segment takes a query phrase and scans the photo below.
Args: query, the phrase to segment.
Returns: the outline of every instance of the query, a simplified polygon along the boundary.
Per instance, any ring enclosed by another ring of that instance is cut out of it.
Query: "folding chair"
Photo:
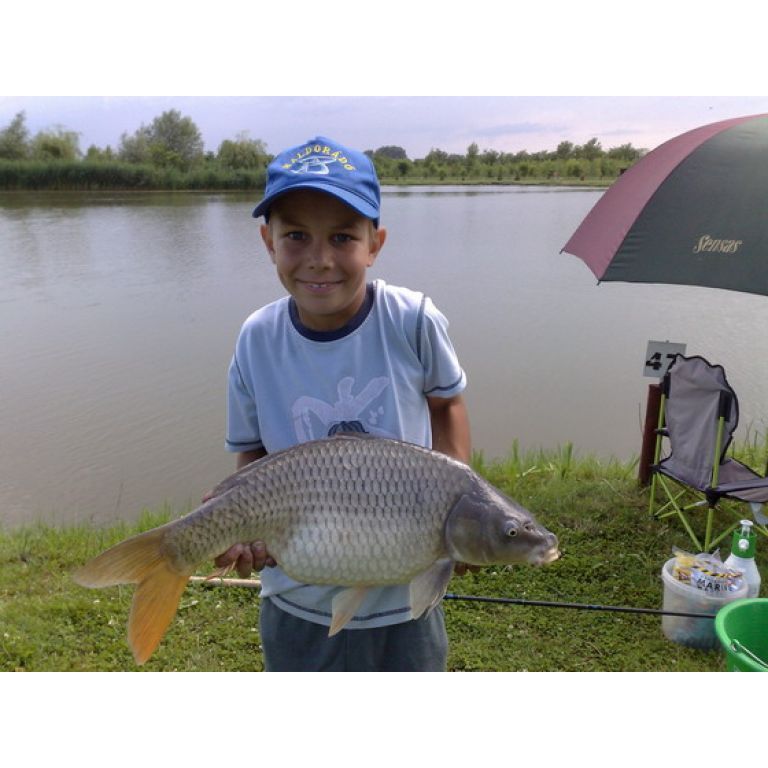
[[[761,476],[739,461],[725,456],[738,422],[738,403],[735,393],[728,383],[722,366],[711,364],[702,357],[677,355],[662,381],[661,401],[654,460],[651,470],[650,511],[657,519],[677,516],[699,552],[708,552],[729,536],[745,515],[727,504],[737,520],[715,536],[713,532],[715,513],[722,498],[750,503],[757,522],[754,529],[768,536],[760,505],[768,500],[768,478]],[[688,515],[703,507],[707,508],[703,545]],[[660,486],[667,501],[655,509],[657,490]],[[669,455],[661,459],[662,443],[668,439]]]

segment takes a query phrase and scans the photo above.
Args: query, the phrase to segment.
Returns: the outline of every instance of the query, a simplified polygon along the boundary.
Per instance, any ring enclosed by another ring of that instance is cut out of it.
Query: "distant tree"
[[[377,148],[374,153],[375,156],[382,157],[394,160],[408,160],[406,152],[402,147],[392,145],[388,145]]]
[[[398,171],[401,177],[405,177],[410,171],[411,167],[411,163],[407,159],[398,161],[397,166]]]
[[[18,113],[7,127],[0,131],[0,158],[4,159],[15,160],[27,158],[29,153],[28,138],[28,131],[25,124],[25,114],[23,111]]]
[[[156,164],[160,165],[177,167],[181,170],[187,170],[203,157],[204,144],[199,130],[191,118],[182,116],[177,110],[169,110],[154,119],[150,127],[152,157]]]
[[[111,161],[115,159],[115,154],[109,145],[104,150],[94,145],[88,147],[85,156],[85,160],[90,161]]]
[[[432,148],[425,158],[426,161],[431,161],[436,164],[442,164],[448,161],[448,153],[442,150],[438,149]]]
[[[56,126],[51,129],[38,132],[32,140],[30,146],[30,154],[33,159],[45,161],[56,160],[65,160],[70,161],[78,159],[81,155],[79,147],[79,136],[78,132],[67,131],[61,126]]]
[[[565,160],[570,159],[574,150],[574,146],[572,142],[568,141],[561,141],[558,145],[555,153],[558,159]]]
[[[151,162],[151,138],[150,129],[143,125],[132,135],[125,133],[121,134],[120,145],[118,151],[118,157],[125,162],[139,164],[147,164]]]
[[[180,170],[187,170],[203,159],[203,141],[199,130],[191,118],[182,116],[178,110],[169,110],[156,117],[148,127],[143,125],[131,136],[123,133],[119,152],[120,158],[130,162],[144,163],[149,162],[155,165],[166,167],[174,167]]]
[[[465,158],[464,165],[462,172],[462,177],[463,179],[476,173],[478,164],[479,150],[478,144],[474,142],[468,146]]]
[[[582,147],[582,156],[587,160],[594,160],[600,157],[603,153],[601,145],[597,138],[592,138]]]
[[[263,141],[249,139],[247,132],[242,132],[237,135],[235,140],[224,140],[220,146],[216,157],[222,167],[233,169],[253,169],[265,166],[269,162],[266,147]]]
[[[633,147],[631,143],[628,143],[623,145],[609,149],[607,154],[609,158],[619,160],[633,162],[639,159],[641,155],[641,151]]]

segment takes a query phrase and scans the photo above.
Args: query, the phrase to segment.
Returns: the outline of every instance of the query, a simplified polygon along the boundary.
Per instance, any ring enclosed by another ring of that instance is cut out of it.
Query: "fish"
[[[343,434],[299,444],[267,455],[220,482],[206,502],[185,516],[129,538],[102,552],[73,573],[74,580],[84,587],[99,588],[128,583],[136,584],[128,624],[128,643],[138,666],[147,661],[160,643],[175,614],[190,576],[203,564],[239,542],[264,541],[270,554],[287,574],[301,583],[335,585],[343,588],[333,597],[330,636],[337,634],[355,614],[370,587],[408,583],[413,619],[431,611],[444,596],[456,562],[479,566],[550,563],[560,556],[558,537],[539,523],[531,512],[507,496],[464,463],[431,449],[389,438]]]

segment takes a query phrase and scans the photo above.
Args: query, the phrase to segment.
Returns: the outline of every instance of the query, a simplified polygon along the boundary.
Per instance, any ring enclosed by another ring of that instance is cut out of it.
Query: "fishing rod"
[[[506,604],[539,607],[567,608],[584,610],[633,613],[692,618],[714,619],[716,614],[669,611],[658,609],[612,606],[566,602],[560,602],[484,596],[462,595],[447,592],[442,599],[450,600]],[[244,579],[192,576],[189,581],[203,584],[251,588],[260,588],[260,579]]]
[[[716,614],[672,611],[667,611],[660,609],[640,608],[620,606],[611,606],[566,602],[561,602],[495,597],[464,595],[446,593],[442,599],[449,600],[455,600],[516,605],[540,607],[567,608],[584,610],[633,613],[669,616],[714,619]]]

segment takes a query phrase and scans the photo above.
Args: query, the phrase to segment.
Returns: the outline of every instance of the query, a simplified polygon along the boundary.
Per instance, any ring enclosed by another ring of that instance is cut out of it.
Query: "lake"
[[[115,519],[135,519],[141,510],[169,503],[183,510],[234,469],[234,457],[223,450],[226,371],[240,324],[251,311],[283,294],[250,213],[256,200],[249,194],[141,193],[0,194],[0,325],[4,344],[0,380],[0,523],[11,526],[37,521],[105,523]],[[467,395],[475,448],[491,458],[504,456],[516,440],[521,449],[554,448],[572,441],[578,453],[627,459],[639,453],[648,379],[642,375],[648,339],[687,343],[687,351],[723,364],[741,402],[741,436],[764,431],[768,414],[767,297],[702,288],[609,283],[599,286],[586,265],[559,250],[603,192],[592,189],[488,186],[384,188],[381,219],[389,238],[370,275],[427,292],[451,322],[451,335],[469,379]]]

